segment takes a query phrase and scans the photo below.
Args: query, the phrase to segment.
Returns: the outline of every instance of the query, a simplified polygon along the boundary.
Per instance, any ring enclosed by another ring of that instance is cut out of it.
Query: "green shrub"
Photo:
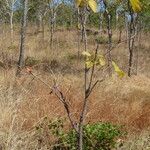
[[[124,134],[124,133],[121,126],[113,125],[110,123],[97,123],[93,124],[88,124],[83,127],[83,150],[111,150],[109,149],[115,148],[117,139],[125,135]],[[45,134],[49,137],[55,137],[55,142],[51,143],[51,141],[47,142],[52,144],[48,145],[54,150],[76,150],[77,148],[77,134],[74,130],[70,130],[69,132],[64,131],[63,128],[63,121],[60,119],[52,121],[46,121],[46,120],[36,128],[39,132],[41,136],[41,133],[47,133]],[[46,137],[44,134],[42,137]],[[44,141],[46,141],[46,139],[41,140]],[[45,121],[48,123],[44,123]]]
[[[83,131],[84,129],[83,149],[86,150],[92,150],[90,149],[97,150],[109,150],[115,147],[117,138],[121,137],[123,134],[123,133],[120,126],[116,126],[109,123],[98,123],[94,124],[89,124],[85,126],[84,125]],[[61,137],[59,137],[58,145],[62,145],[61,146],[57,146],[57,149],[63,149],[76,150],[77,148],[77,135],[75,131],[73,130],[65,134],[61,134]]]
[[[120,126],[113,125],[109,123],[96,123],[94,124],[89,124],[84,126],[83,131],[84,131],[83,148],[85,150],[109,150],[115,147],[117,138],[121,137],[123,135],[123,131],[122,131]],[[75,150],[77,146],[76,147],[77,139],[77,135],[75,131],[71,131],[61,138],[62,142],[66,144],[66,148],[67,147],[71,150]],[[61,150],[61,147],[60,148]]]

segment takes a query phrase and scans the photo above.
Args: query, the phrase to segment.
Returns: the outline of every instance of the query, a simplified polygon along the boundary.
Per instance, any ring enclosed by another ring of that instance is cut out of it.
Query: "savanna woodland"
[[[150,0],[0,0],[0,150],[150,150]]]

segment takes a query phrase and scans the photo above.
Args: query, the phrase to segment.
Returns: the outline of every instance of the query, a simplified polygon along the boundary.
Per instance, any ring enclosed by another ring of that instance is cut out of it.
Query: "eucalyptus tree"
[[[48,0],[49,12],[49,20],[48,18],[49,22],[50,36],[50,47],[53,48],[53,43],[54,29],[56,21],[57,14],[58,8],[61,3],[61,1],[59,0]]]
[[[24,67],[25,63],[25,45],[26,33],[27,21],[28,7],[28,0],[23,0],[23,12],[21,24],[21,31],[20,35],[21,39],[20,40],[20,54],[19,56],[18,67],[16,75],[20,75],[20,72],[23,67]]]
[[[136,32],[136,28],[137,22],[136,24],[137,18],[138,11],[139,13],[141,10],[141,4],[139,0],[128,0],[127,3],[127,8],[128,6],[127,12],[128,10],[127,14],[128,13],[127,15],[128,19],[128,41],[129,57],[128,72],[128,76],[131,76],[133,68],[133,58],[134,54],[133,52],[135,51],[133,51],[135,47],[135,42]]]

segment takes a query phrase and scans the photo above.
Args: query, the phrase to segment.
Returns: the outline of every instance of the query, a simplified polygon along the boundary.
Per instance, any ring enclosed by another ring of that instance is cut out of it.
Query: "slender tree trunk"
[[[103,29],[102,24],[103,26],[103,14],[101,13],[99,13],[99,32],[101,33]]]
[[[77,53],[78,57],[78,61],[79,61],[80,55],[80,26],[79,28],[80,23],[80,19],[79,14],[80,16],[80,11],[78,7],[77,14],[77,27],[78,41],[78,55]]]
[[[36,33],[38,34],[40,30],[40,19],[39,14],[37,14],[36,25]]]
[[[22,68],[24,67],[25,63],[25,46],[26,32],[27,20],[28,6],[28,0],[24,0],[23,5],[24,5],[23,10],[23,16],[21,24],[21,39],[20,43],[21,41],[20,46],[20,53],[19,57],[18,66],[17,75],[19,75]]]
[[[13,11],[12,9],[10,16],[10,24],[11,36],[11,46],[13,43],[13,36],[14,32],[13,27]]]
[[[85,118],[87,106],[88,98],[88,92],[87,85],[88,81],[87,66],[85,62],[84,77],[84,98],[83,105],[80,116],[79,124],[79,128],[78,135],[79,133],[78,140],[79,140],[78,143],[78,148],[79,150],[83,150],[83,125]],[[86,24],[88,13],[87,15],[86,6],[83,11],[82,17],[83,17],[81,21],[82,25],[83,34],[84,38],[84,50],[86,53],[87,49],[87,37],[86,28]],[[86,60],[85,61],[86,63]]]
[[[38,31],[42,31],[42,17],[39,11],[38,14],[38,29],[37,27]]]
[[[53,48],[53,41],[54,27],[55,18],[54,14],[55,16],[53,8],[51,8],[51,12],[50,23],[50,47]]]
[[[84,23],[85,15],[83,11],[81,11],[79,15],[80,15],[81,27],[80,31],[81,29],[81,42],[82,42],[86,41],[83,39],[85,38],[84,31],[85,30],[84,27]]]
[[[129,0],[128,1],[128,6],[131,18],[131,21],[129,22],[128,29],[128,44],[129,54],[129,58],[128,73],[129,78],[130,77],[132,72],[133,62],[133,53],[135,38],[135,30],[134,21],[132,9],[130,5],[130,4]]]
[[[119,36],[118,43],[120,43],[122,38],[122,29],[123,28],[119,27]]]
[[[127,45],[128,41],[128,23],[126,17],[125,20],[125,35],[126,33],[125,37],[126,35],[126,41],[125,42]]]
[[[112,35],[111,22],[111,15],[107,12],[106,11],[107,15],[106,17],[107,19],[107,27],[108,41],[107,57],[108,63],[108,69],[109,75],[110,77],[112,73],[111,68],[111,62],[112,60],[111,55],[112,41]]]
[[[53,39],[54,29],[54,25],[55,24],[51,23],[50,32],[50,47],[53,48]]]
[[[44,19],[44,17],[42,17],[41,28],[42,26],[42,40],[44,43],[45,36],[45,32],[44,34],[45,30]]]
[[[132,74],[133,66],[133,58],[134,54],[133,51],[134,53],[135,39],[135,28],[133,20],[129,25],[129,33],[128,31],[129,35],[128,38],[129,38],[128,42],[129,56],[129,63],[128,74],[129,78]]]
[[[136,52],[136,70],[135,74],[137,75],[138,74],[138,70],[139,58],[139,51],[141,48],[141,43],[142,35],[141,24],[142,24],[140,20],[139,25],[137,31],[138,29],[137,33],[138,31],[137,35],[137,39],[138,45],[137,43],[138,46]]]

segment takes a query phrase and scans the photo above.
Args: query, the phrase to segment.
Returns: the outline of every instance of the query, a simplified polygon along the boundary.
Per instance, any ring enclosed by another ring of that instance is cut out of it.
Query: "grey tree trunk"
[[[49,41],[50,39],[50,48],[53,49],[53,45],[54,33],[56,27],[56,23],[57,11],[57,6],[58,8],[57,4],[56,7],[54,3],[56,1],[52,0],[53,1],[50,0],[49,1],[50,4],[51,2],[52,8],[49,4],[49,10],[50,14],[49,19],[50,17],[49,23],[50,37]]]
[[[23,8],[23,16],[21,24],[21,39],[20,43],[21,41],[20,46],[20,53],[19,57],[18,66],[17,75],[20,74],[21,69],[24,67],[25,63],[25,46],[26,32],[27,20],[28,6],[28,0],[24,0],[23,3],[24,7]]]
[[[10,23],[11,37],[11,46],[13,43],[13,32],[14,34],[13,25],[13,21],[14,11],[13,13],[14,0],[12,2],[10,16]]]
[[[41,28],[42,26],[42,40],[44,44],[45,35],[44,31],[45,33],[45,28],[44,17],[42,17]]]
[[[83,106],[81,112],[79,121],[78,134],[78,150],[83,150],[83,126],[84,122],[87,109],[88,97],[88,77],[87,66],[85,62],[84,75],[84,95]],[[86,6],[85,8],[84,6],[81,23],[82,25],[82,30],[84,46],[84,50],[86,53],[87,49],[87,40],[86,25],[88,15],[87,10]]]
[[[128,72],[128,76],[131,77],[132,72],[133,68],[133,58],[134,54],[133,54],[135,39],[135,26],[134,21],[135,21],[133,16],[133,12],[131,8],[131,6],[129,0],[128,1],[128,6],[131,18],[131,22],[129,22],[128,29],[128,42],[129,56]]]
[[[99,32],[101,33],[103,29],[103,14],[101,13],[99,13]]]
[[[53,40],[54,30],[55,16],[54,8],[51,8],[50,11],[51,11],[50,24],[50,48],[53,49]]]
[[[111,66],[112,58],[111,54],[112,44],[112,34],[111,19],[112,19],[111,15],[107,12],[106,11],[107,15],[106,13],[107,17],[106,15],[107,23],[107,27],[108,41],[107,57],[108,63],[108,71],[110,77],[112,74]]]

